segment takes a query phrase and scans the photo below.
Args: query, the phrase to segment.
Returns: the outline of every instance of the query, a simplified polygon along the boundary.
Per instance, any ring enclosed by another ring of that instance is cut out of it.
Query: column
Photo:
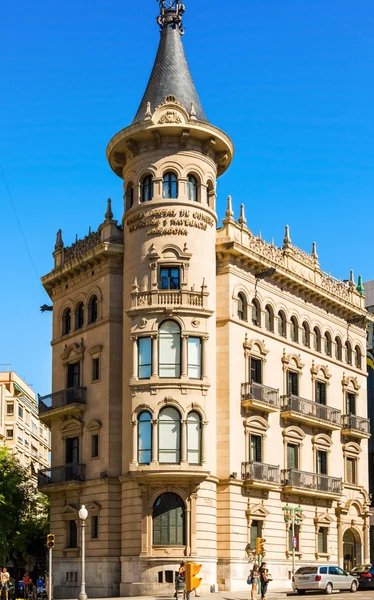
[[[341,568],[344,568],[343,546],[343,544],[342,525],[340,516],[339,514],[337,524],[338,544],[338,563]]]
[[[196,538],[197,534],[197,517],[196,512],[197,510],[196,506],[197,500],[197,494],[191,494],[191,550],[191,556],[197,556],[197,542]]]
[[[246,349],[245,352],[245,383],[249,383],[250,382],[249,365],[249,359],[250,355],[248,351]]]
[[[152,339],[152,377],[157,377],[158,375],[158,336],[153,334]]]
[[[142,510],[141,535],[141,556],[148,556],[148,526],[147,503],[148,503],[146,490],[144,488],[141,490]]]
[[[134,379],[138,379],[138,351],[137,336],[136,338],[135,336],[131,338],[133,343],[133,371],[132,378]]]
[[[133,465],[137,465],[137,432],[138,428],[137,427],[137,422],[136,420],[132,422],[132,461],[131,461]]]
[[[206,462],[206,428],[207,422],[203,421],[202,423],[201,421],[201,462],[203,466]]]
[[[363,551],[364,549],[363,555],[364,553],[363,562],[366,564],[370,563],[370,559],[369,540],[369,533],[370,529],[369,524],[369,520],[367,516],[364,517],[363,536],[364,544]]]
[[[152,420],[152,463],[158,463],[158,420],[156,420],[158,419]]]
[[[188,336],[186,335],[182,335],[182,346],[181,367],[181,377],[187,377],[188,375],[188,365],[187,361],[188,351]]]
[[[191,552],[191,504],[190,500],[187,500],[186,517],[186,557],[190,556]]]
[[[208,378],[207,369],[208,371],[208,350],[207,346],[208,338],[203,336],[202,341],[202,378],[204,379]]]
[[[187,420],[182,420],[181,423],[181,463],[187,463]]]

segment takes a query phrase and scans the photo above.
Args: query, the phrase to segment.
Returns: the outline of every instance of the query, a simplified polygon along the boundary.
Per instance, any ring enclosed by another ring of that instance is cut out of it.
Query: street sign
[[[297,537],[295,536],[293,536],[292,541],[292,547],[296,549],[297,547]]]

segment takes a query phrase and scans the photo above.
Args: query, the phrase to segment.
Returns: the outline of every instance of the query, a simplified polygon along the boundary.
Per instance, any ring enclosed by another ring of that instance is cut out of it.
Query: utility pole
[[[48,600],[52,600],[52,577],[53,579],[52,570],[52,553],[53,549],[55,546],[55,535],[53,534],[48,534],[47,537],[47,547],[49,551],[49,555],[48,576]]]

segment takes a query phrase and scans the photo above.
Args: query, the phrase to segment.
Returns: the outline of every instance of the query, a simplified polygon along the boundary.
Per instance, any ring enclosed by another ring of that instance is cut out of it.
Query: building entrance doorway
[[[344,567],[345,571],[349,572],[356,566],[362,564],[361,551],[361,542],[357,532],[349,528],[345,533],[343,537],[343,545]]]

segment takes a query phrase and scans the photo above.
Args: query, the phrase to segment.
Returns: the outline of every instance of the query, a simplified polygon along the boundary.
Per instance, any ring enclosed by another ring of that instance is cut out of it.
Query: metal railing
[[[132,292],[132,308],[139,308],[151,306],[190,306],[200,308],[207,308],[207,299],[209,295],[206,291],[196,292],[198,291],[182,290],[153,290],[155,291],[137,292]]]
[[[75,387],[68,388],[42,397],[38,396],[39,404],[39,413],[43,413],[54,409],[73,404],[86,404],[86,387],[75,386]]]
[[[51,469],[40,470],[38,473],[38,486],[42,486],[67,482],[72,481],[85,481],[85,464],[70,464],[66,465],[51,468]]]
[[[330,422],[337,425],[341,425],[341,411],[337,409],[305,399],[299,397],[295,395],[283,396],[283,404],[281,410],[284,411],[290,411],[317,418],[321,420]]]
[[[249,383],[245,383],[241,384],[241,400],[257,400],[276,407],[280,406],[279,394],[279,390],[260,384],[253,382]]]
[[[342,415],[342,423],[343,429],[354,430],[367,434],[371,433],[370,432],[370,419],[364,418],[352,414],[348,415]]]
[[[295,487],[303,489],[311,489],[323,492],[327,492],[337,494],[341,494],[342,483],[342,479],[328,476],[326,475],[314,473],[310,473],[293,469],[282,470],[282,485]]]
[[[280,483],[280,470],[279,466],[275,466],[257,462],[255,461],[250,461],[248,462],[243,462],[242,465],[241,476],[242,480],[256,480],[266,482]]]

